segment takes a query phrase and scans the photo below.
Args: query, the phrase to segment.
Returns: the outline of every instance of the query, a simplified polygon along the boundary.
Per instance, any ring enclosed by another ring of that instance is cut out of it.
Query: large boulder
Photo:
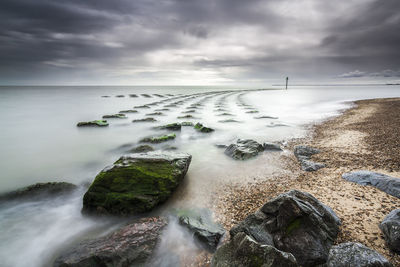
[[[154,151],[146,153],[130,154],[123,156],[112,165],[106,168],[97,175],[94,181],[84,196],[83,201],[83,213],[89,213],[123,215],[128,215],[146,212],[151,210],[158,205],[167,200],[182,180],[187,172],[191,161],[191,155],[185,153],[163,152]]]
[[[240,267],[257,266],[268,267],[279,266],[292,267],[298,266],[296,260],[292,254],[281,251],[269,245],[262,245],[249,236],[242,232],[234,236],[232,240],[220,247],[213,256],[211,264],[212,267],[232,267],[230,266]]]
[[[17,190],[0,195],[0,201],[22,200],[25,199],[35,199],[51,197],[56,197],[68,194],[77,189],[78,187],[73,184],[65,182],[48,182],[46,183],[37,183]]]
[[[244,160],[257,156],[260,152],[264,151],[263,145],[253,140],[249,139],[238,139],[236,143],[237,144],[232,144],[227,147],[225,151],[225,154],[237,160]]]
[[[301,166],[304,171],[309,171],[309,172],[313,171],[317,171],[317,170],[325,167],[325,165],[324,164],[315,162],[311,160],[312,155],[320,153],[320,150],[317,149],[309,146],[299,145],[297,146],[296,146],[294,150],[294,154],[299,162],[300,162]]]
[[[359,170],[361,171],[356,171],[343,174],[342,177],[345,180],[357,183],[361,185],[368,185],[373,186],[395,197],[400,198],[400,178],[392,177],[384,174],[363,170]]]
[[[326,264],[327,267],[347,267],[351,266],[364,267],[388,267],[392,266],[387,259],[377,252],[359,243],[347,242],[349,243],[343,243],[335,246],[330,250],[328,260]]]
[[[293,254],[300,265],[305,266],[313,266],[325,263],[328,257],[329,251],[335,240],[339,231],[340,220],[332,210],[308,193],[292,190],[292,191],[282,194],[268,202],[256,213],[249,216],[243,221],[231,229],[231,236],[243,232],[255,239],[258,243],[274,246],[279,250]]]
[[[221,238],[225,233],[225,229],[221,225],[214,222],[211,217],[211,213],[204,210],[180,210],[177,215],[180,224],[186,227],[203,246],[206,249],[210,251],[215,251]]]
[[[379,226],[383,233],[386,241],[390,249],[396,252],[400,253],[400,209],[396,209],[389,213],[384,219]]]
[[[104,237],[92,240],[84,241],[77,246],[59,256],[54,263],[54,267],[112,267],[135,266],[143,266],[148,261],[154,250],[158,242],[162,230],[167,223],[166,218],[154,217],[141,219],[137,222],[129,224],[114,232]]]

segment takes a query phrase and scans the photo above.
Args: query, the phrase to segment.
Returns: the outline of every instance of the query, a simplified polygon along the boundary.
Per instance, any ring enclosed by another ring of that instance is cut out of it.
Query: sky
[[[100,0],[2,0],[0,6],[0,85],[266,85],[282,83],[287,75],[291,82],[299,84],[336,83],[374,83],[400,81],[400,0],[340,0],[334,1],[310,0]]]

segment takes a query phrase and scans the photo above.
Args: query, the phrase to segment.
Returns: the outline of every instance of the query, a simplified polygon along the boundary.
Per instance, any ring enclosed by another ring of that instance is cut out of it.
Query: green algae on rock
[[[148,118],[138,119],[132,120],[133,123],[140,122],[153,122],[157,121],[157,120],[151,117],[146,117]]]
[[[105,115],[101,118],[114,118],[123,119],[127,118],[125,114],[111,114],[109,115]]]
[[[131,109],[129,110],[123,110],[118,113],[136,113],[139,111]]]
[[[142,153],[152,151],[154,151],[154,148],[148,145],[141,145],[139,146],[138,146],[128,151],[130,153]]]
[[[107,121],[108,120],[96,120],[92,121],[84,122],[79,122],[77,125],[77,127],[95,126],[104,127],[109,125]]]
[[[176,134],[168,134],[170,135],[165,135],[156,137],[152,137],[144,138],[139,142],[150,143],[160,143],[168,141],[176,138]]]
[[[203,133],[209,133],[214,131],[214,129],[207,127],[204,126],[200,123],[198,123],[193,127],[197,130]]]
[[[112,165],[106,168],[97,175],[94,181],[84,196],[83,201],[83,212],[89,214],[105,214],[120,215],[124,216],[146,212],[151,210],[168,199],[175,189],[183,179],[189,167],[191,160],[191,155],[185,153],[163,152],[147,152],[149,153],[131,154],[123,156]]]
[[[164,129],[176,131],[180,131],[181,130],[181,126],[183,126],[179,123],[172,123],[158,127],[158,129]]]

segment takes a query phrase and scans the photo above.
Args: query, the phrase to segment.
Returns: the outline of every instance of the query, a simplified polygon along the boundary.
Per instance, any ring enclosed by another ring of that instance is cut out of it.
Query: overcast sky
[[[286,76],[299,83],[335,82],[340,83],[400,80],[400,0],[339,0],[335,1],[307,0],[135,0],[0,0],[0,84],[72,84],[145,85],[256,85],[268,85],[281,82]]]

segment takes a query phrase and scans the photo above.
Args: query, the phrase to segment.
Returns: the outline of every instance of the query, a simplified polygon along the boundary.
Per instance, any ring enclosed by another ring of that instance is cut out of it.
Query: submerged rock
[[[235,116],[233,114],[226,112],[222,113],[217,115],[218,116]]]
[[[268,116],[258,116],[253,118],[257,119],[278,119],[278,117]]]
[[[91,214],[103,214],[128,215],[142,213],[151,210],[168,199],[175,189],[183,179],[189,167],[191,160],[191,155],[185,153],[163,152],[149,152],[138,154],[130,154],[123,156],[112,165],[106,168],[97,175],[94,181],[85,194],[83,200],[83,212]]]
[[[259,243],[249,236],[242,232],[234,236],[232,240],[220,247],[213,256],[211,263],[211,267],[229,267],[233,266],[238,267],[259,267],[273,267],[277,266],[294,267],[299,266],[296,261],[295,257],[289,253],[283,252],[270,245],[264,245]]]
[[[129,110],[123,110],[118,113],[136,113],[139,111],[131,109]]]
[[[326,264],[327,267],[347,267],[351,266],[364,267],[390,267],[392,266],[387,259],[377,252],[359,243],[347,242],[349,243],[343,243],[335,246],[330,250],[328,260]]]
[[[154,151],[154,148],[148,145],[141,145],[139,146],[138,146],[128,151],[130,153],[142,153],[147,152]]]
[[[52,197],[57,197],[63,195],[68,194],[79,188],[75,185],[70,183],[64,182],[48,182],[46,183],[38,183],[16,190],[11,192],[5,193],[0,195],[0,202],[6,201],[17,200],[30,199],[34,199]]]
[[[167,219],[160,217],[141,218],[138,222],[131,223],[106,236],[95,239],[84,241],[77,246],[64,253],[55,260],[53,267],[103,267],[126,266],[143,266],[151,257],[159,240],[163,229],[167,224]]]
[[[215,251],[219,242],[221,238],[225,233],[225,229],[221,225],[217,224],[212,220],[210,212],[206,212],[205,210],[180,210],[177,215],[180,224],[188,228],[192,232],[194,236],[207,250],[211,251]]]
[[[166,135],[155,137],[150,137],[144,138],[139,142],[156,143],[160,143],[168,141],[176,138],[176,134],[168,134],[170,135]]]
[[[149,113],[145,115],[147,116],[160,116],[165,115],[161,112],[152,112],[154,113]]]
[[[110,115],[105,115],[101,118],[112,118],[125,119],[127,118],[125,114],[112,114]]]
[[[151,98],[152,97],[148,94],[142,94],[140,95],[147,98]]]
[[[194,110],[190,109],[192,110],[183,111],[182,113],[196,113],[196,110]]]
[[[264,150],[278,151],[282,151],[282,147],[281,149],[280,145],[272,143],[264,143],[263,146]]]
[[[172,123],[158,127],[160,129],[165,129],[175,131],[180,131],[181,129],[181,124],[179,123]]]
[[[259,111],[255,110],[249,110],[251,111],[246,111],[246,113],[259,113]]]
[[[400,253],[400,209],[396,209],[389,213],[384,219],[379,226],[384,235],[384,237],[390,249],[398,253]]]
[[[192,122],[181,122],[180,125],[183,126],[194,126],[194,123]]]
[[[200,123],[198,123],[193,127],[197,130],[203,133],[209,133],[214,131],[214,129],[207,127],[204,126]]]
[[[225,120],[220,120],[217,122],[224,123],[240,123],[240,121],[233,119],[227,119]]]
[[[109,125],[107,121],[108,120],[95,120],[93,121],[83,122],[79,122],[77,125],[77,127],[82,127],[93,126],[104,127]]]
[[[239,160],[243,160],[251,158],[257,156],[258,154],[264,150],[263,146],[257,142],[253,140],[249,139],[245,139],[245,140],[238,139],[236,143],[237,144],[232,144],[227,147],[225,151],[225,154],[235,159]]]
[[[368,185],[373,186],[395,197],[400,198],[400,178],[392,177],[384,174],[363,170],[359,170],[361,171],[356,171],[343,174],[342,177],[345,180],[357,183],[361,185]]]
[[[185,115],[183,116],[179,116],[176,118],[181,119],[194,119],[195,117],[191,115]]]
[[[147,105],[142,105],[140,106],[136,106],[133,108],[140,109],[144,109],[142,108],[148,109],[151,107]]]
[[[295,147],[294,152],[294,153],[296,157],[300,163],[303,170],[311,172],[312,171],[317,171],[317,170],[325,167],[325,164],[315,162],[310,159],[312,155],[320,153],[320,150],[313,148],[309,146],[300,145]]]
[[[137,98],[139,96],[136,94],[129,94],[129,96],[133,98]]]
[[[155,111],[168,111],[171,109],[165,108],[162,108],[158,109],[153,110]]]
[[[333,211],[310,194],[295,190],[286,193],[282,194],[268,202],[259,210],[255,213],[250,215],[243,221],[231,229],[230,234],[234,236],[241,232],[245,233],[261,244],[266,245],[274,246],[279,250],[293,254],[300,266],[314,266],[325,263],[328,257],[329,251],[335,240],[339,231],[340,220]]]
[[[117,98],[121,98],[125,97],[125,95],[116,95]]]
[[[133,123],[140,122],[156,122],[157,120],[151,117],[146,117],[148,118],[138,119],[132,120]]]

